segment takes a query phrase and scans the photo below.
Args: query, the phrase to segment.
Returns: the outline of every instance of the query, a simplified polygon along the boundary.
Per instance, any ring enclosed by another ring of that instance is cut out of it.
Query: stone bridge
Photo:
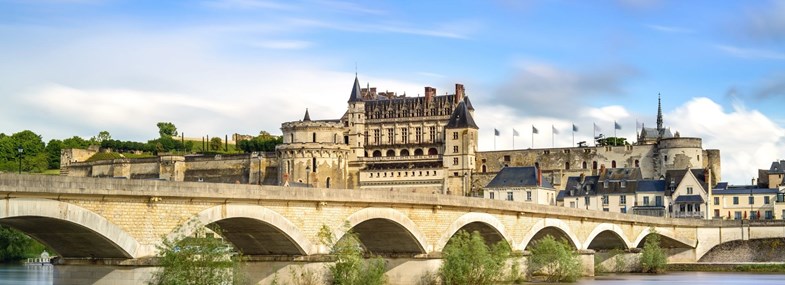
[[[402,193],[395,191],[348,190],[186,182],[5,174],[0,174],[0,223],[17,229],[50,246],[66,259],[101,260],[110,264],[133,264],[156,254],[156,247],[164,238],[191,234],[194,225],[219,225],[225,237],[247,256],[264,260],[306,260],[311,256],[329,253],[319,242],[318,233],[323,225],[330,226],[335,237],[340,237],[349,228],[357,232],[364,246],[370,251],[384,256],[420,258],[437,257],[453,235],[460,230],[479,231],[489,243],[507,239],[515,250],[524,250],[535,241],[547,235],[565,239],[580,250],[626,249],[640,247],[653,228],[662,236],[661,246],[668,249],[671,262],[695,262],[715,246],[728,241],[785,237],[785,225],[780,221],[765,223],[671,219],[583,210],[525,203],[431,194]]]

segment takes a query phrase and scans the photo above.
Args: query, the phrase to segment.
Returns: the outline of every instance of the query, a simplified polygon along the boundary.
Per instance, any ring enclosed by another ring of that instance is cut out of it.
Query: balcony
[[[673,212],[672,215],[673,218],[686,218],[701,219],[705,217],[705,212],[701,211],[694,211],[692,212]]]
[[[394,156],[386,157],[388,156],[374,157],[361,157],[360,160],[366,162],[372,162],[395,161],[417,161],[436,160],[440,160],[442,155],[422,155],[420,156]]]

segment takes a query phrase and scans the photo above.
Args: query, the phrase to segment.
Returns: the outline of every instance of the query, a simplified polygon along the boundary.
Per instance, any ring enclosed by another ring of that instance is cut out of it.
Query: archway
[[[428,249],[426,245],[426,240],[424,235],[418,230],[416,225],[404,214],[396,210],[388,208],[365,208],[354,213],[347,218],[348,225],[358,236],[365,249],[374,254],[391,256],[402,255],[413,255],[426,253]],[[341,237],[345,234],[344,229],[334,229],[335,237]]]
[[[16,229],[28,235],[50,247],[63,257],[68,258],[135,258],[154,254],[142,248],[135,238],[103,217],[87,209],[71,204],[55,200],[24,198],[12,198],[5,201],[5,209],[0,212],[0,224],[6,225]]]
[[[689,241],[676,238],[671,230],[661,228],[657,228],[656,233],[660,235],[660,247],[665,248],[695,248],[694,243]],[[638,248],[643,248],[647,237],[654,233],[648,228],[642,231],[631,245],[633,245]]]
[[[478,231],[480,234],[488,244],[494,244],[500,241],[504,240],[512,242],[511,238],[507,233],[503,224],[494,216],[486,213],[477,213],[473,212],[464,214],[453,222],[441,236],[434,246],[434,251],[437,251],[441,252],[450,240],[458,231],[463,230],[470,232]]]
[[[596,251],[616,249],[628,249],[630,243],[626,238],[626,236],[623,231],[619,226],[607,223],[603,223],[594,228],[585,241],[586,249],[591,249]]]
[[[428,155],[438,155],[438,152],[436,148],[429,148],[428,151]]]
[[[417,149],[415,149],[414,154],[416,156],[422,156],[423,154],[423,150],[419,148]]]
[[[395,151],[391,149],[389,150],[387,150],[386,155],[387,157],[391,157],[395,156]]]
[[[405,149],[404,149],[402,151],[401,149],[400,156],[409,156],[409,150]]]
[[[380,150],[377,150],[373,151],[372,155],[374,156],[372,157],[381,157],[382,154]]]
[[[520,249],[525,249],[536,241],[548,235],[550,235],[558,240],[563,239],[567,241],[574,249],[582,249],[582,244],[575,234],[571,231],[568,225],[564,221],[557,219],[547,218],[541,220],[533,225],[529,232],[525,236],[519,246]]]
[[[317,250],[298,228],[286,218],[274,211],[257,205],[227,204],[212,207],[198,213],[195,218],[201,225],[210,226],[217,225],[220,229],[222,236],[245,255],[310,255]],[[170,238],[180,235],[189,236],[193,233],[196,225],[186,226],[171,234]]]

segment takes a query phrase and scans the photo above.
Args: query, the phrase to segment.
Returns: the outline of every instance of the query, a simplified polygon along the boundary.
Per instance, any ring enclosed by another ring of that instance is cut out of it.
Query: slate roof
[[[466,103],[467,108],[471,111],[475,110],[471,103],[471,102],[468,97],[469,96],[465,96],[463,99]]]
[[[728,189],[729,187],[729,183],[727,182],[718,182],[713,189],[713,191],[724,190]]]
[[[358,79],[356,75],[352,91],[350,97],[348,101],[349,103],[354,102],[362,101],[361,87]]]
[[[679,195],[674,201],[674,203],[703,203],[705,202],[701,196],[699,195]]]
[[[676,191],[675,190],[684,178],[686,174],[687,170],[667,170],[665,178],[666,188],[665,195],[670,196],[672,195],[672,191]],[[705,169],[692,169],[688,171],[691,171],[705,191],[710,188],[706,183]]]
[[[461,101],[453,112],[445,128],[468,128],[479,129],[479,128],[474,121],[470,113],[467,108],[465,101]]]
[[[637,190],[640,192],[664,192],[666,187],[666,182],[663,180],[642,180],[637,182]]]
[[[302,121],[311,121],[309,114],[309,112],[307,108],[306,107],[306,111],[304,117]]]
[[[763,188],[741,187],[733,187],[723,190],[716,189],[711,193],[714,195],[742,195],[744,194],[749,195],[750,193],[755,194],[778,194],[778,189]]]
[[[534,187],[541,186],[545,188],[554,188],[547,180],[542,180],[542,185],[537,185],[537,176],[538,176],[536,167],[530,166],[524,167],[504,167],[488,184],[485,188],[499,188],[522,187]]]
[[[643,127],[641,131],[641,136],[645,139],[657,139],[659,136],[659,131],[655,128],[653,128]],[[664,129],[663,132],[662,138],[672,138],[673,136],[670,129],[668,128],[669,129]]]
[[[610,181],[617,180],[641,180],[642,176],[639,168],[607,168],[604,173],[600,173],[600,180],[612,180]]]
[[[577,176],[568,177],[568,179],[565,188],[565,193],[562,194],[565,196],[584,196],[588,192],[589,195],[596,195],[599,181],[599,176],[584,176],[583,181],[581,181],[581,177]]]
[[[785,160],[779,160],[781,161],[777,161],[773,162],[769,170],[769,173],[772,174],[776,173],[781,174],[785,174]]]

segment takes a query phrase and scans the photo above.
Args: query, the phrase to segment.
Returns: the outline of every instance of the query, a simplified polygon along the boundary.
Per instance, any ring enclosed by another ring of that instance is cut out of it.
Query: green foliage
[[[243,264],[242,258],[230,244],[221,239],[207,236],[208,231],[204,226],[199,226],[193,237],[181,237],[174,239],[164,238],[162,245],[158,246],[158,256],[160,269],[154,273],[149,284],[154,285],[218,285],[241,284],[245,281],[240,271]],[[219,232],[216,228],[215,232]]]
[[[322,284],[318,275],[315,271],[305,268],[301,265],[299,265],[296,270],[293,266],[289,268],[289,272],[291,280],[291,284],[296,285],[317,285]]]
[[[81,149],[86,149],[91,145],[91,141],[85,140],[80,137],[76,136],[72,136],[74,137],[68,138],[63,140],[63,148],[66,149],[72,148]]]
[[[46,247],[23,233],[11,228],[4,226],[0,226],[0,262],[16,261],[31,257],[37,257]]]
[[[255,137],[250,140],[241,140],[237,142],[237,148],[243,150],[244,152],[265,151],[265,152],[274,151],[276,146],[283,143],[283,136],[275,136],[268,133],[264,131],[262,131],[259,136]]]
[[[64,143],[60,140],[52,139],[46,145],[45,151],[47,156],[48,164],[48,169],[59,169],[60,167],[61,149],[62,151]]]
[[[542,275],[546,277],[546,282],[576,282],[582,273],[582,264],[577,254],[572,248],[568,242],[564,240],[558,241],[549,234],[542,239],[536,242],[529,248],[531,253],[528,259],[528,270],[531,275]]]
[[[629,144],[626,140],[626,138],[618,137],[606,137],[602,138],[596,139],[596,144],[600,146],[620,146],[629,145]]]
[[[217,137],[214,137],[210,139],[209,144],[209,149],[212,151],[218,151],[222,149],[222,142],[221,138]]]
[[[640,257],[641,268],[644,273],[652,273],[656,274],[665,272],[667,265],[667,257],[665,251],[660,246],[660,238],[659,234],[652,230],[650,234],[646,238],[643,250]]]
[[[35,172],[39,173],[47,169],[49,165],[49,160],[45,145],[40,135],[28,130],[26,130],[14,134],[10,136],[4,134],[0,134],[0,171],[15,172],[19,170],[19,160],[21,156],[22,167],[21,168],[23,172]],[[22,147],[23,153],[19,156],[18,147]]]
[[[178,135],[177,129],[173,123],[169,122],[160,122],[156,124],[159,129],[159,135],[161,138],[166,137],[173,137]]]
[[[385,269],[385,261],[379,257],[372,257],[366,260],[364,257],[364,251],[358,235],[351,230],[347,230],[343,237],[336,242],[333,239],[332,232],[328,226],[323,225],[318,234],[322,243],[331,248],[331,254],[335,256],[336,261],[328,265],[329,276],[331,284],[342,285],[379,285],[387,283],[384,275]]]
[[[111,140],[111,136],[109,132],[107,131],[100,131],[98,135],[95,137],[91,138],[91,141],[95,141],[97,143],[101,143],[104,141]]]
[[[487,284],[494,284],[504,278],[502,273],[505,262],[509,256],[511,251],[509,244],[504,240],[490,247],[486,243],[481,235],[477,232],[469,233],[465,231],[459,231],[449,242],[443,251],[443,263],[439,270],[440,275],[444,285],[474,284],[478,285]]]

